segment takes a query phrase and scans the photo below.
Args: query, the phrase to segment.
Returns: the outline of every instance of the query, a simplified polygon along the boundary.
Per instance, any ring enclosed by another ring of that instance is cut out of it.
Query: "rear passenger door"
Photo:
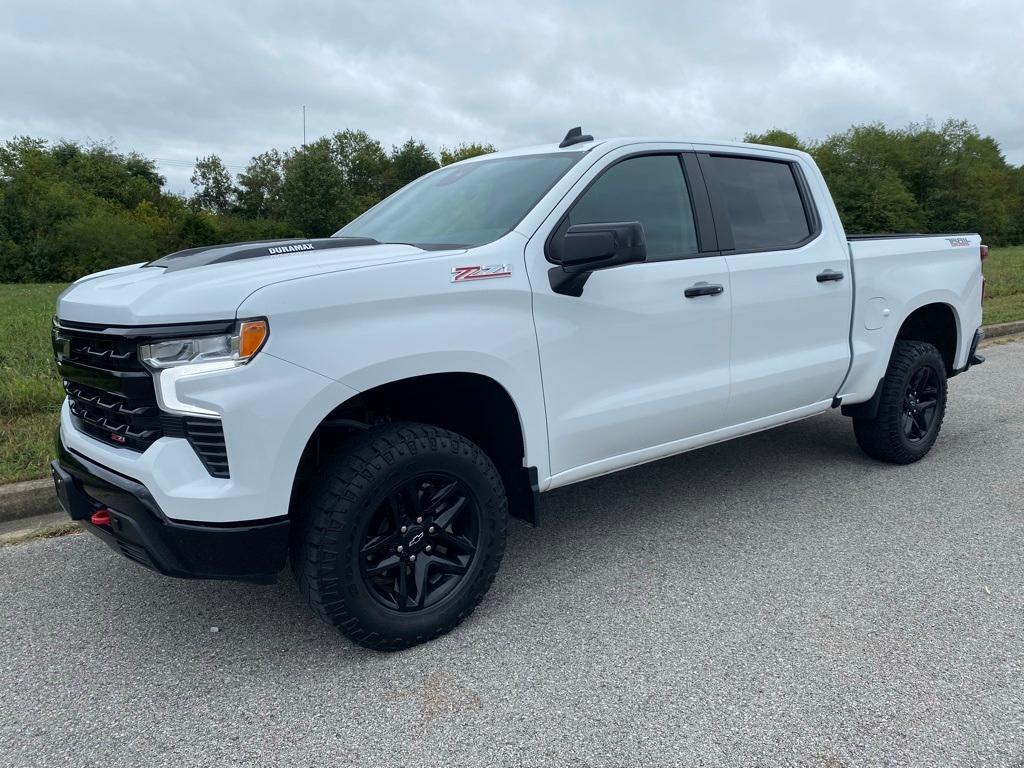
[[[730,423],[735,425],[831,401],[846,374],[850,360],[849,333],[851,318],[853,277],[850,273],[848,248],[831,234],[824,234],[808,181],[795,157],[779,153],[749,154],[701,152],[698,157],[712,203],[719,244],[728,266],[732,296]]]

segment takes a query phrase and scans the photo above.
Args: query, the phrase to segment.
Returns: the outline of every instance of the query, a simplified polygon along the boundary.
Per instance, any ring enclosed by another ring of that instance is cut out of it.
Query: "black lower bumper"
[[[234,580],[261,583],[272,583],[285,564],[288,548],[289,522],[286,517],[264,522],[226,525],[183,524],[167,519],[145,486],[68,450],[58,436],[57,444],[58,458],[51,466],[58,497],[70,517],[122,555],[148,568],[169,576],[188,578]],[[108,512],[96,518],[107,522],[95,524],[92,516],[101,510]]]

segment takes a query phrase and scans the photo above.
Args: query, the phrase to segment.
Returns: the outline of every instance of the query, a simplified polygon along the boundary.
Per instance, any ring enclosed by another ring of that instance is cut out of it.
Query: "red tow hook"
[[[101,508],[92,514],[91,519],[91,524],[99,526],[110,526],[111,520],[109,510],[105,508]]]

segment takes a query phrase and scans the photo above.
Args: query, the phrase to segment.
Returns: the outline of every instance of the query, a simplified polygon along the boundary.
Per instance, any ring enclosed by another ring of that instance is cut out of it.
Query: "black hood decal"
[[[161,267],[171,271],[247,259],[285,256],[294,253],[380,244],[377,240],[370,238],[343,237],[332,238],[268,240],[216,245],[193,248],[175,252],[148,263],[147,267]]]

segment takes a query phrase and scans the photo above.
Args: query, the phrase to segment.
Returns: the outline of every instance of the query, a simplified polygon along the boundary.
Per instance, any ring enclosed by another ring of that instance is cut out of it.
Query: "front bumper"
[[[58,437],[57,444],[58,458],[51,466],[59,500],[70,517],[125,557],[164,575],[187,578],[234,580],[261,583],[273,582],[286,561],[289,536],[289,521],[286,517],[231,525],[185,524],[169,520],[160,509],[153,496],[143,484],[100,465],[68,449]],[[93,515],[100,510],[109,513],[99,519],[110,520],[104,524],[92,523]]]
[[[357,393],[341,384],[281,360],[263,350],[250,364],[228,371],[215,372],[178,381],[177,396],[183,401],[220,412],[230,470],[230,478],[212,477],[187,439],[165,435],[141,452],[103,442],[78,429],[67,401],[62,405],[60,442],[72,453],[145,486],[162,513],[173,522],[194,525],[235,525],[279,517],[288,514],[296,469],[310,437],[326,414]]]

